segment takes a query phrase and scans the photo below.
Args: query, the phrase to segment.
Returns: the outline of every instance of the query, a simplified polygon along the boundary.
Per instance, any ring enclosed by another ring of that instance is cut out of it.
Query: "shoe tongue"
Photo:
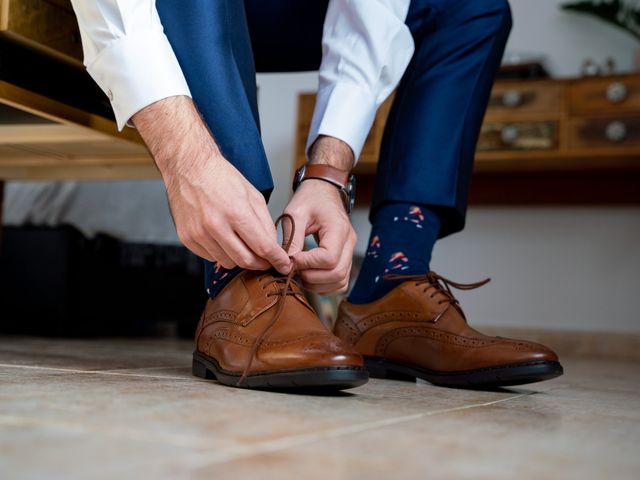
[[[437,301],[443,300],[447,300],[447,301],[451,298],[439,285],[431,283],[433,289],[429,291],[429,293],[434,295],[433,299]]]
[[[438,284],[430,282],[430,287],[426,292],[420,291],[420,293],[427,302],[429,311],[433,315],[432,320],[437,319],[435,325],[441,330],[460,335],[467,335],[473,331],[470,328],[467,324],[463,315],[454,304],[448,302],[451,298]],[[424,290],[425,285],[424,283],[419,286]]]
[[[446,306],[451,298],[447,292],[438,283],[434,282],[429,282],[425,285],[423,282],[422,287],[429,286],[425,294],[428,298],[431,303],[436,304],[441,301],[443,302],[439,305],[443,308]],[[442,309],[436,309],[440,311]],[[433,297],[430,296],[433,295]]]
[[[285,287],[287,276],[280,273],[274,270],[270,270],[262,273],[257,277],[262,277],[261,283],[265,285],[269,283],[265,288],[266,293],[275,294],[279,294]],[[311,308],[299,284],[293,279],[289,283],[289,290],[293,292],[296,299],[308,308]],[[271,281],[275,279],[279,281]]]
[[[447,309],[440,316],[437,321],[436,324],[438,328],[454,334],[463,335],[470,333],[470,328],[467,324],[463,316],[454,305],[447,303],[441,304],[442,309]]]

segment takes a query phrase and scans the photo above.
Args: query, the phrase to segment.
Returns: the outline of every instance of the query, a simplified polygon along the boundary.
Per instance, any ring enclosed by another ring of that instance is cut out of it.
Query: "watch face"
[[[306,169],[306,165],[302,165],[295,173],[293,184],[293,191],[295,191],[296,190],[304,175]]]
[[[298,182],[303,178],[306,169],[306,165],[303,165],[298,169],[296,178]]]
[[[345,189],[348,195],[348,213],[351,213],[354,207],[355,203],[355,192],[356,182],[355,175],[351,174]]]

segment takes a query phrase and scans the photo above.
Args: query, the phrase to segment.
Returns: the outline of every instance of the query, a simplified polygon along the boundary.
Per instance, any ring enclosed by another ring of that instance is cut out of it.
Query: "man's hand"
[[[178,236],[185,246],[201,257],[211,261],[216,261],[226,268],[237,266],[254,270],[265,270],[272,266],[282,273],[287,274],[291,267],[291,260],[278,243],[276,230],[263,197],[222,155],[189,97],[171,97],[150,105],[134,115],[132,119],[148,147],[161,173],[166,186],[169,203]]]
[[[284,211],[292,216],[296,224],[296,231],[290,251],[293,255],[302,280],[306,288],[321,294],[341,293],[347,291],[356,237],[346,212],[340,192],[335,186],[321,180],[309,179],[301,183]],[[311,163],[325,163],[349,171],[353,164],[353,153],[346,143],[334,138],[321,136],[313,145],[310,153]],[[307,252],[303,251],[304,236],[314,234],[320,246]],[[284,221],[285,235],[288,235],[288,224]]]

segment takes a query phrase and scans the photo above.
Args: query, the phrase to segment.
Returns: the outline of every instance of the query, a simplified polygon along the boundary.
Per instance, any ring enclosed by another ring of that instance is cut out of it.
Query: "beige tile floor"
[[[156,479],[267,478],[288,479],[496,479],[507,478],[530,479],[640,479],[640,363],[574,358],[564,358],[566,375],[553,381],[495,392],[452,390],[421,383],[375,380],[351,392],[335,396],[305,396],[234,389],[190,376],[191,342],[163,340],[54,340],[0,336],[0,479]]]

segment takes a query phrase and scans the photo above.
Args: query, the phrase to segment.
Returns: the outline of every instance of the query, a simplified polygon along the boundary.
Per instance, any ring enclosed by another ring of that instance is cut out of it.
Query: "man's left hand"
[[[351,225],[342,200],[340,191],[333,185],[321,180],[309,179],[301,183],[285,210],[295,221],[296,229],[290,251],[304,286],[310,290],[320,294],[345,293],[348,287],[354,249],[357,235]],[[319,246],[308,251],[303,251],[305,235],[315,235]],[[284,222],[285,236],[290,234],[288,222]]]

